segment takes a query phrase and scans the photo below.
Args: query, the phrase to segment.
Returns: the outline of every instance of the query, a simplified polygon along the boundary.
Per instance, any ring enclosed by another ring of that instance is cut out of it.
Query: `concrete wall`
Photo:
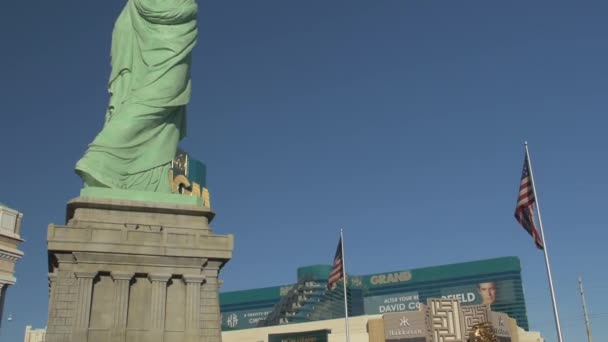
[[[518,328],[518,342],[543,342],[546,340],[541,336],[540,332],[532,331],[529,332],[524,330],[520,328]]]
[[[222,332],[222,338],[223,342],[267,342],[269,334],[294,333],[327,329],[332,331],[328,336],[328,342],[345,342],[345,328],[344,319],[336,319],[322,321],[294,324],[289,324],[269,327],[228,331]],[[361,316],[349,318],[350,336],[351,342],[385,342],[383,317],[380,315],[372,315],[368,316]],[[517,327],[515,319],[508,318],[509,328],[511,335],[511,342],[545,342],[539,332],[527,332],[521,328]]]
[[[328,337],[328,342],[341,342],[345,341],[345,319],[335,319],[333,320],[328,320],[295,324],[289,324],[269,327],[230,331],[222,332],[222,342],[268,342],[268,334],[275,334],[301,332],[327,329],[332,331]],[[370,319],[374,320],[381,319],[381,315],[373,316],[361,316],[349,318],[349,332],[351,342],[369,342],[370,338],[367,329],[367,324]]]

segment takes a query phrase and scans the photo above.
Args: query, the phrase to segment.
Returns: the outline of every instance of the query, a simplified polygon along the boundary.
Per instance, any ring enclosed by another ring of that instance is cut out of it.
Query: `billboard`
[[[221,317],[221,322],[222,330],[226,331],[229,330],[242,329],[255,328],[260,320],[265,319],[272,310],[272,308],[267,308],[263,309],[251,310],[246,310],[227,312],[222,312]]]
[[[420,305],[418,292],[403,292],[394,294],[365,297],[364,300],[364,309],[366,314],[380,314],[396,312],[417,311]]]
[[[511,280],[502,280],[500,281],[490,281],[445,288],[441,288],[441,297],[445,299],[457,299],[464,306],[485,304],[490,306],[494,305],[511,303],[516,300],[513,281]]]
[[[440,288],[440,294],[442,299],[457,299],[461,305],[465,306],[486,304],[491,306],[496,305],[513,303],[516,299],[513,280],[502,280],[500,281],[491,281],[467,284]],[[364,297],[364,308],[365,314],[382,314],[396,312],[400,312],[417,311],[421,303],[423,304],[417,291],[408,291],[372,296],[368,296]]]

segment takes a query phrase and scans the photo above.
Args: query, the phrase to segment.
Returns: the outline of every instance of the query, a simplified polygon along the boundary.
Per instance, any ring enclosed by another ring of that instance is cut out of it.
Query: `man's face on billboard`
[[[480,294],[482,298],[482,304],[486,304],[489,305],[493,304],[496,299],[496,287],[494,282],[485,282],[487,283],[482,283],[478,284],[478,289]]]

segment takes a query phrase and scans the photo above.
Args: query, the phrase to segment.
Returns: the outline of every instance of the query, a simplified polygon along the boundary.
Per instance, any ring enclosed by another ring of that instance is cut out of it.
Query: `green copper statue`
[[[191,52],[197,40],[197,6],[195,0],[129,0],[116,21],[112,37],[111,61],[112,69],[109,82],[110,99],[103,128],[76,165],[76,172],[83,180],[86,187],[95,187],[159,192],[171,192],[169,171],[179,142],[186,134],[186,105],[189,101],[191,92],[190,72]]]

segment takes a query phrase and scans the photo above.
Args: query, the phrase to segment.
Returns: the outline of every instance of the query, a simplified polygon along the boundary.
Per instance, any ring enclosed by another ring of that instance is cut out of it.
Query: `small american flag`
[[[327,287],[331,289],[335,288],[336,283],[344,278],[343,264],[342,245],[342,238],[340,237],[333,263],[333,267],[331,272],[329,276]]]
[[[535,196],[532,184],[532,180],[530,176],[529,161],[527,152],[526,152],[520,185],[518,198],[515,213],[515,218],[520,224],[534,239],[537,248],[543,250],[543,243],[535,225],[534,216],[534,211],[533,206],[535,202]]]

